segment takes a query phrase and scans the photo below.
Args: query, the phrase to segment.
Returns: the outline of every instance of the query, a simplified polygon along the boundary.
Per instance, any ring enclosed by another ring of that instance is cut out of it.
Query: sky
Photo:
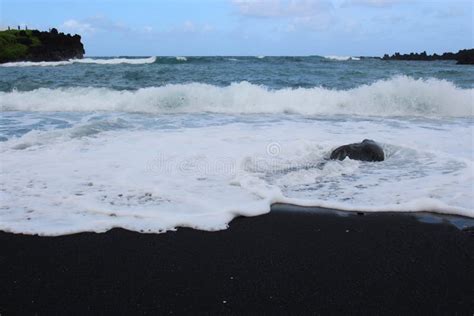
[[[474,0],[436,1],[416,0],[154,0],[120,1],[104,0],[0,0],[0,29],[19,26],[44,30],[54,27],[63,32],[81,35],[87,56],[147,56],[266,55],[301,55],[380,56],[384,54],[416,52],[439,53],[474,47],[473,28]]]

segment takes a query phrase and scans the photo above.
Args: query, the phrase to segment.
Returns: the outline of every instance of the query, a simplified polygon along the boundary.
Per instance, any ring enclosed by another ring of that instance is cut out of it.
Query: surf
[[[131,64],[150,64],[156,62],[156,57],[152,57],[144,58],[94,58],[72,59],[64,61],[48,61],[34,62],[30,61],[16,62],[12,62],[1,64],[0,63],[0,67],[49,67],[62,66],[76,64],[91,64],[108,65]]]
[[[341,90],[320,87],[271,89],[265,86],[244,82],[233,83],[227,86],[219,86],[201,83],[177,84],[169,84],[161,86],[142,88],[135,90],[116,90],[108,88],[80,87],[58,88],[41,88],[29,91],[20,91],[0,92],[0,110],[5,111],[93,111],[116,112],[165,113],[230,113],[234,114],[277,113],[290,113],[306,115],[349,115],[372,116],[467,117],[472,117],[474,106],[472,102],[474,89],[461,89],[449,81],[431,78],[427,79],[416,79],[406,76],[398,76],[384,80],[380,80],[351,89]]]

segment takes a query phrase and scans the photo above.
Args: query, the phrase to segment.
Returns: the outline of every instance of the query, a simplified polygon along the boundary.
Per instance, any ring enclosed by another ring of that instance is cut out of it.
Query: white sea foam
[[[60,66],[72,64],[72,63],[76,60],[73,59],[69,60],[52,62],[54,61],[46,62],[48,61],[34,62],[29,61],[21,62],[11,62],[0,64],[0,67],[21,67],[38,66],[42,67],[53,66]]]
[[[0,144],[0,230],[21,233],[52,235],[89,231],[101,232],[114,227],[122,227],[136,231],[161,232],[183,226],[209,230],[225,229],[231,219],[238,215],[253,216],[268,212],[272,203],[283,202],[312,206],[323,206],[349,210],[376,211],[429,211],[474,217],[472,133],[472,124],[466,120],[452,121],[415,121],[396,119],[339,120],[332,118],[325,120],[293,120],[244,122],[213,126],[165,129],[126,128],[133,123],[114,118],[112,113],[109,119],[103,117],[98,121],[88,115],[70,128],[60,130],[34,131]],[[343,143],[359,141],[373,135],[383,144],[386,155],[385,162],[371,163],[349,160],[325,161],[330,150]]]
[[[143,58],[121,58],[101,59],[97,59],[87,58],[75,60],[72,62],[83,63],[108,64],[150,64],[155,62],[156,61],[156,57],[152,56],[153,57]]]
[[[76,63],[91,64],[100,64],[104,65],[123,64],[147,64],[156,62],[156,57],[150,57],[148,58],[92,58],[76,59],[72,59],[65,61],[56,61],[58,62],[50,61],[32,62],[28,61],[24,62],[12,62],[8,63],[0,64],[0,67],[21,67],[40,66],[44,67],[53,66],[59,66],[68,65]]]
[[[331,55],[329,56],[324,56],[324,58],[332,60],[342,61],[353,60],[357,61],[361,59],[359,57],[347,56],[341,56]]]
[[[157,113],[195,113],[202,112],[225,113],[297,113],[307,115],[329,115],[336,114],[382,116],[417,116],[434,117],[445,116],[460,117],[473,116],[474,107],[473,102],[474,89],[462,89],[447,81],[435,79],[416,79],[405,76],[398,76],[387,80],[381,80],[370,84],[347,90],[334,90],[321,87],[273,90],[246,82],[234,83],[226,87],[222,87],[199,83],[169,85],[158,87],[143,88],[135,91],[120,91],[103,88],[87,88],[79,87],[59,89],[42,88],[30,91],[0,92],[0,109],[4,111],[111,111]]]
[[[187,58],[183,56],[177,56],[176,59],[178,61],[187,61]]]

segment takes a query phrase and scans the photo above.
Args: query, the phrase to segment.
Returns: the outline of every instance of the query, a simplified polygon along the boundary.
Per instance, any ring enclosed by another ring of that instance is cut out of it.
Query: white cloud
[[[167,29],[157,29],[149,25],[133,27],[117,21],[111,20],[103,16],[95,16],[82,19],[70,19],[66,21],[60,26],[59,31],[62,31],[86,35],[106,33],[111,33],[124,34],[128,36],[131,34],[137,35],[154,36],[169,34],[198,34],[209,33],[215,31],[215,27],[207,23],[199,23],[189,20],[177,25],[171,26]]]
[[[398,3],[402,2],[402,0],[347,0],[342,3],[343,8],[345,6],[361,6],[381,8],[382,7],[388,7]]]
[[[124,24],[124,23],[111,20],[103,16],[93,16],[95,17],[90,17],[83,20],[84,22],[89,23],[96,29],[104,31],[123,32],[133,31],[132,30],[132,28]]]
[[[69,31],[75,33],[90,33],[95,32],[95,28],[90,24],[81,22],[74,19],[72,19],[65,21],[61,26],[61,30]]]
[[[211,25],[206,23],[203,24],[194,22],[189,20],[188,20],[179,25],[175,26],[171,28],[168,32],[175,33],[206,33],[211,32],[215,30],[214,26]]]
[[[62,30],[76,33],[87,34],[104,31],[109,32],[117,32],[121,33],[133,31],[133,29],[122,23],[110,20],[103,16],[96,16],[78,20],[76,19],[70,19],[64,22],[60,27],[60,32]]]
[[[232,0],[232,4],[236,7],[238,13],[243,16],[255,18],[276,19],[280,25],[276,29],[286,33],[301,30],[319,31],[327,29],[334,21],[334,8],[332,4],[329,0]]]
[[[464,16],[466,12],[465,12],[464,8],[451,6],[444,9],[437,12],[436,11],[435,17],[444,19],[447,18],[458,18]]]
[[[185,21],[182,26],[183,33],[184,32],[188,32],[192,33],[197,31],[197,28],[195,24],[191,21]]]
[[[335,23],[335,17],[329,14],[319,14],[312,16],[298,17],[293,20],[292,24],[296,30],[296,28],[302,28],[314,31],[321,31],[326,30]]]
[[[317,15],[329,11],[333,7],[331,2],[326,0],[232,0],[232,4],[237,8],[238,13],[245,16],[258,17],[305,17]]]
[[[211,25],[206,23],[206,25],[205,23],[202,27],[202,31],[205,32],[211,32],[215,30],[214,26]]]
[[[232,3],[237,9],[240,14],[248,16],[271,17],[278,16],[281,14],[280,1],[278,0],[233,0]]]

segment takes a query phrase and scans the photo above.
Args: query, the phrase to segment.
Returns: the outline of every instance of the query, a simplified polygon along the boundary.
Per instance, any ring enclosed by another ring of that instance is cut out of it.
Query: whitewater
[[[25,234],[59,235],[85,231],[103,232],[117,226],[136,231],[157,233],[184,227],[208,230],[224,229],[235,216],[255,216],[269,212],[272,204],[277,203],[327,207],[350,211],[383,212],[412,212],[425,211],[474,217],[474,101],[474,70],[469,66],[460,66],[450,62],[395,62],[334,56],[288,57],[196,57],[173,56],[134,58],[91,58],[53,63],[14,63],[0,68],[0,230]],[[374,139],[384,148],[386,160],[382,162],[332,161],[328,159],[331,150],[343,144],[361,141],[366,138]]]
[[[46,67],[59,66],[70,65],[75,63],[90,64],[112,65],[123,64],[148,64],[156,62],[156,57],[150,57],[146,58],[91,58],[75,59],[71,59],[63,61],[43,61],[35,62],[29,61],[15,62],[11,62],[0,64],[0,67],[24,67],[39,66]]]

